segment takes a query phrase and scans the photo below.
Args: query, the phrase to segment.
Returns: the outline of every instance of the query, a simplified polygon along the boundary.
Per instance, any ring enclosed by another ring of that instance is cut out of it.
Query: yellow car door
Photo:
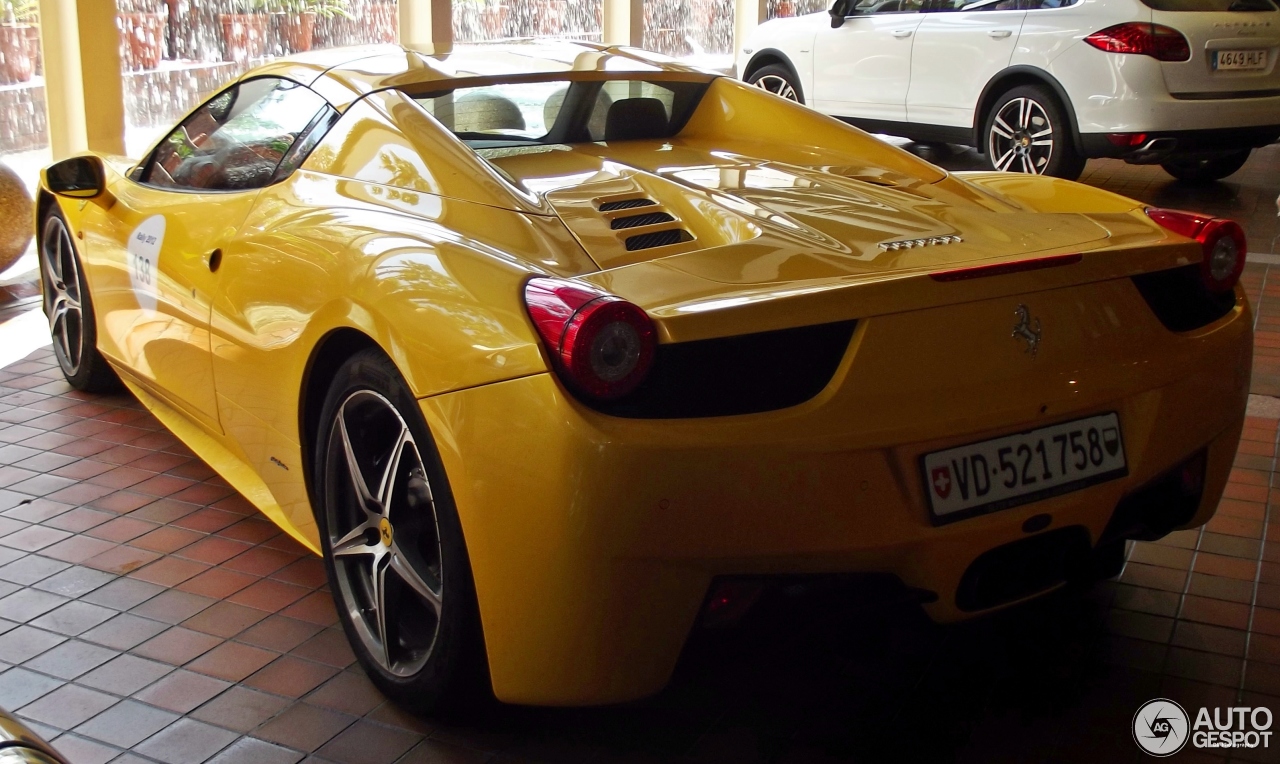
[[[215,431],[221,432],[211,358],[210,311],[222,260],[234,247],[234,238],[265,187],[275,182],[293,152],[295,141],[327,104],[306,87],[283,79],[266,77],[239,82],[215,96],[181,123],[130,175],[113,186],[114,204],[107,208],[92,206],[85,213],[102,219],[86,221],[86,228],[96,233],[86,244],[95,300],[100,316],[102,349],[153,391]]]

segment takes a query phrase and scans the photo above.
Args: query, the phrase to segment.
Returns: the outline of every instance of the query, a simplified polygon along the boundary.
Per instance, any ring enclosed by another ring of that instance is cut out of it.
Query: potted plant
[[[26,23],[34,14],[34,0],[0,0],[0,84],[15,84],[29,81],[34,73],[34,64],[30,50],[30,31],[33,27]]]
[[[168,6],[161,0],[122,0],[117,20],[121,42],[121,55],[123,68],[130,71],[153,70],[157,67],[162,57],[167,35]]]
[[[312,47],[317,18],[331,19],[338,16],[351,20],[355,19],[347,9],[347,0],[277,0],[274,4],[276,26],[284,51],[291,53],[309,51]]]
[[[268,37],[270,29],[270,17],[267,12],[267,0],[236,0],[230,6],[231,12],[218,15],[223,35],[223,60],[246,64],[252,59],[262,58],[268,51]]]

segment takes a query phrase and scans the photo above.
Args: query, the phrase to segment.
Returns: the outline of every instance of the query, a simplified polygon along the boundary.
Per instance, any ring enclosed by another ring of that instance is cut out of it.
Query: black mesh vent
[[[675,221],[674,217],[664,212],[653,212],[617,218],[611,221],[610,226],[612,230],[626,229],[643,226]]]
[[[670,229],[661,231],[652,232],[629,237],[625,241],[626,251],[634,251],[671,245],[692,240],[692,236],[686,231],[682,229]]]
[[[1135,276],[1132,280],[1152,310],[1163,325],[1171,331],[1180,332],[1190,331],[1212,323],[1231,312],[1236,302],[1234,291],[1219,295],[1211,293],[1205,288],[1200,273],[1200,265],[1196,264]]]
[[[652,200],[641,198],[606,202],[599,205],[599,211],[604,212],[622,209],[628,209],[651,206],[657,204]]]
[[[626,418],[687,418],[738,415],[775,410],[797,405],[817,395],[828,385],[849,345],[857,321],[847,321],[722,338],[659,345],[652,370],[640,387],[618,401],[588,403],[603,413]]]

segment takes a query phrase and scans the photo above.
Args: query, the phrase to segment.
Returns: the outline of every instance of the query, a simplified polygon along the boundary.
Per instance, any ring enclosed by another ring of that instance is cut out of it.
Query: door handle
[[[206,257],[206,264],[210,272],[216,273],[220,266],[222,259],[222,252],[220,248],[216,248]]]
[[[892,32],[893,37],[900,39],[904,39],[909,37],[912,35],[913,31],[909,29],[899,29]]]
[[[988,36],[994,39],[1003,39],[1011,36],[1011,31],[1004,29],[994,29],[987,32]]]

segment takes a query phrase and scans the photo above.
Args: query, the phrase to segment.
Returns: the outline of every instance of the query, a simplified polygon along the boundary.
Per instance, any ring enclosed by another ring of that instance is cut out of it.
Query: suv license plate
[[[1267,49],[1254,49],[1252,50],[1219,50],[1214,52],[1213,68],[1220,71],[1231,70],[1261,70],[1266,68],[1267,62]]]
[[[1127,463],[1117,414],[1113,412],[927,454],[920,460],[934,523],[942,524],[1071,492],[1127,474]]]

